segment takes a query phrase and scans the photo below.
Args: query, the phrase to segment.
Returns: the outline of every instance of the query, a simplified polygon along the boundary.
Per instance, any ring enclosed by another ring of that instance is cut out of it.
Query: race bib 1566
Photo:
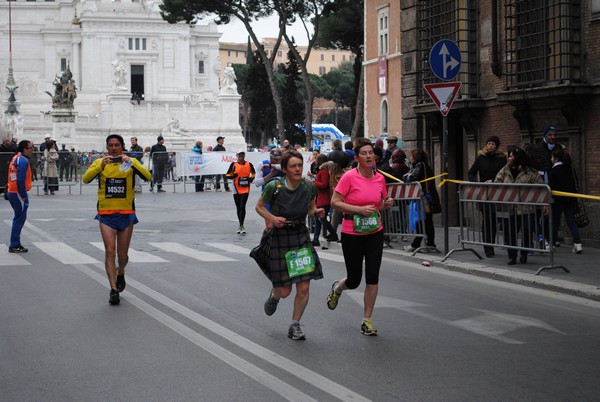
[[[370,233],[374,232],[379,228],[378,211],[374,211],[370,216],[364,216],[357,214],[353,215],[354,232],[359,233]]]

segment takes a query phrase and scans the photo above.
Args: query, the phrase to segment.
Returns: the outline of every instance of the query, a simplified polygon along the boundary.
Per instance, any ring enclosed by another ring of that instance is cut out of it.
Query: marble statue
[[[223,77],[221,83],[221,93],[230,94],[238,94],[237,90],[236,77],[233,67],[227,65],[223,72]]]

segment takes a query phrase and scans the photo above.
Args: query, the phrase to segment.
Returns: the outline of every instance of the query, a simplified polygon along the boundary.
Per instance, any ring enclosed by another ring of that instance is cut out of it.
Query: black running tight
[[[365,235],[355,235],[342,233],[341,238],[343,252],[347,273],[347,278],[345,284],[348,289],[354,289],[359,287],[362,277],[363,258],[365,262],[365,282],[370,285],[378,284],[380,267],[382,259],[383,249],[384,231],[381,230],[373,234]]]
[[[240,225],[243,225],[245,220],[246,212],[246,204],[249,196],[249,192],[245,194],[235,194],[233,195],[235,204],[236,205],[237,213],[238,220]]]

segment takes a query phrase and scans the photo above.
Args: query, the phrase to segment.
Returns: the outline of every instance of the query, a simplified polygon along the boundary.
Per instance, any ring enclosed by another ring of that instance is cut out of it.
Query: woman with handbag
[[[59,158],[56,142],[52,141],[49,146],[44,152],[44,175],[45,177],[44,194],[47,195],[49,190],[51,195],[53,196],[58,189],[58,171],[57,162]]]
[[[517,146],[509,146],[507,149],[508,152],[507,163],[498,173],[494,181],[496,183],[540,184],[543,184],[543,179],[539,172],[529,165],[529,160],[524,150]],[[512,246],[517,246],[517,233],[522,232],[522,242],[524,248],[531,248],[531,233],[535,231],[537,226],[536,219],[537,214],[534,206],[522,205],[523,206],[511,207],[509,218],[503,218],[504,240],[505,244]],[[517,249],[512,248],[508,248],[508,265],[516,265]],[[524,264],[527,263],[527,250],[521,250],[519,262]]]
[[[556,148],[552,151],[551,160],[553,166],[548,172],[548,184],[553,191],[557,191],[573,193],[578,192],[576,178],[570,162],[570,156],[561,148]],[[553,231],[553,239],[557,239],[559,229],[561,221],[561,217],[564,213],[566,223],[572,235],[574,246],[571,253],[578,254],[582,253],[582,247],[580,234],[575,221],[575,213],[577,205],[577,199],[572,197],[560,196],[554,196],[554,202],[552,207]]]
[[[425,232],[427,239],[426,248],[422,250],[425,252],[432,251],[437,251],[435,240],[435,230],[433,222],[433,215],[441,212],[441,204],[434,180],[428,180],[423,183],[423,181],[433,176],[433,171],[428,162],[428,154],[423,150],[418,148],[410,151],[409,156],[412,165],[412,169],[402,177],[404,182],[421,182],[424,199],[425,210],[424,217],[424,222]],[[415,237],[411,245],[403,247],[407,251],[412,252],[421,247],[422,237]],[[418,229],[424,225],[417,225]]]
[[[321,263],[312,243],[306,223],[307,215],[322,218],[325,213],[324,208],[317,208],[315,200],[317,191],[314,184],[302,177],[303,169],[303,157],[297,150],[285,151],[280,162],[284,177],[271,180],[265,186],[264,190],[255,207],[257,213],[269,223],[270,233],[265,234],[270,237],[270,276],[272,287],[268,298],[264,305],[264,311],[269,316],[274,314],[280,299],[288,297],[292,290],[292,285],[297,286],[291,324],[288,331],[288,337],[294,340],[306,340],[305,336],[300,326],[300,321],[309,299],[310,280],[323,278]],[[266,205],[270,205],[269,211]]]

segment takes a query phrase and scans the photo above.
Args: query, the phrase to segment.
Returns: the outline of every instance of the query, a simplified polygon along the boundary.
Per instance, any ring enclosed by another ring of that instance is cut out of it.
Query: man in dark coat
[[[343,170],[349,165],[351,161],[349,156],[344,151],[342,148],[342,141],[339,139],[335,139],[332,144],[333,148],[328,155],[328,161],[332,161],[335,163]]]
[[[530,165],[537,170],[544,176],[544,183],[548,182],[547,173],[552,167],[553,165],[551,161],[552,152],[558,144],[556,143],[557,129],[553,124],[545,128],[543,140],[536,144],[529,146],[527,150],[528,157],[530,158]]]
[[[226,177],[223,173],[222,175],[216,175],[215,178],[215,189],[216,193],[221,191],[220,184],[221,178],[223,181],[224,187],[226,192],[230,192],[231,191]],[[221,136],[218,136],[216,140],[217,141],[217,145],[213,148],[213,151],[220,152],[225,152],[226,150],[224,146],[223,145],[225,137]]]
[[[478,153],[478,155],[468,172],[468,180],[474,182],[493,182],[498,172],[506,165],[507,161],[506,155],[498,151],[500,141],[497,136],[493,135],[486,140],[486,144]],[[497,227],[496,210],[492,205],[487,204],[479,206],[483,214],[482,227],[483,239],[485,243],[495,243]],[[493,246],[484,246],[484,250],[487,257],[493,257],[495,254]],[[476,178],[479,174],[479,180]]]
[[[152,146],[150,153],[150,157],[152,161],[153,169],[153,176],[151,186],[151,191],[154,184],[158,185],[157,186],[157,192],[166,192],[162,188],[162,184],[165,174],[165,166],[168,160],[168,156],[166,147],[164,145],[164,138],[161,136],[157,136],[157,143]]]

